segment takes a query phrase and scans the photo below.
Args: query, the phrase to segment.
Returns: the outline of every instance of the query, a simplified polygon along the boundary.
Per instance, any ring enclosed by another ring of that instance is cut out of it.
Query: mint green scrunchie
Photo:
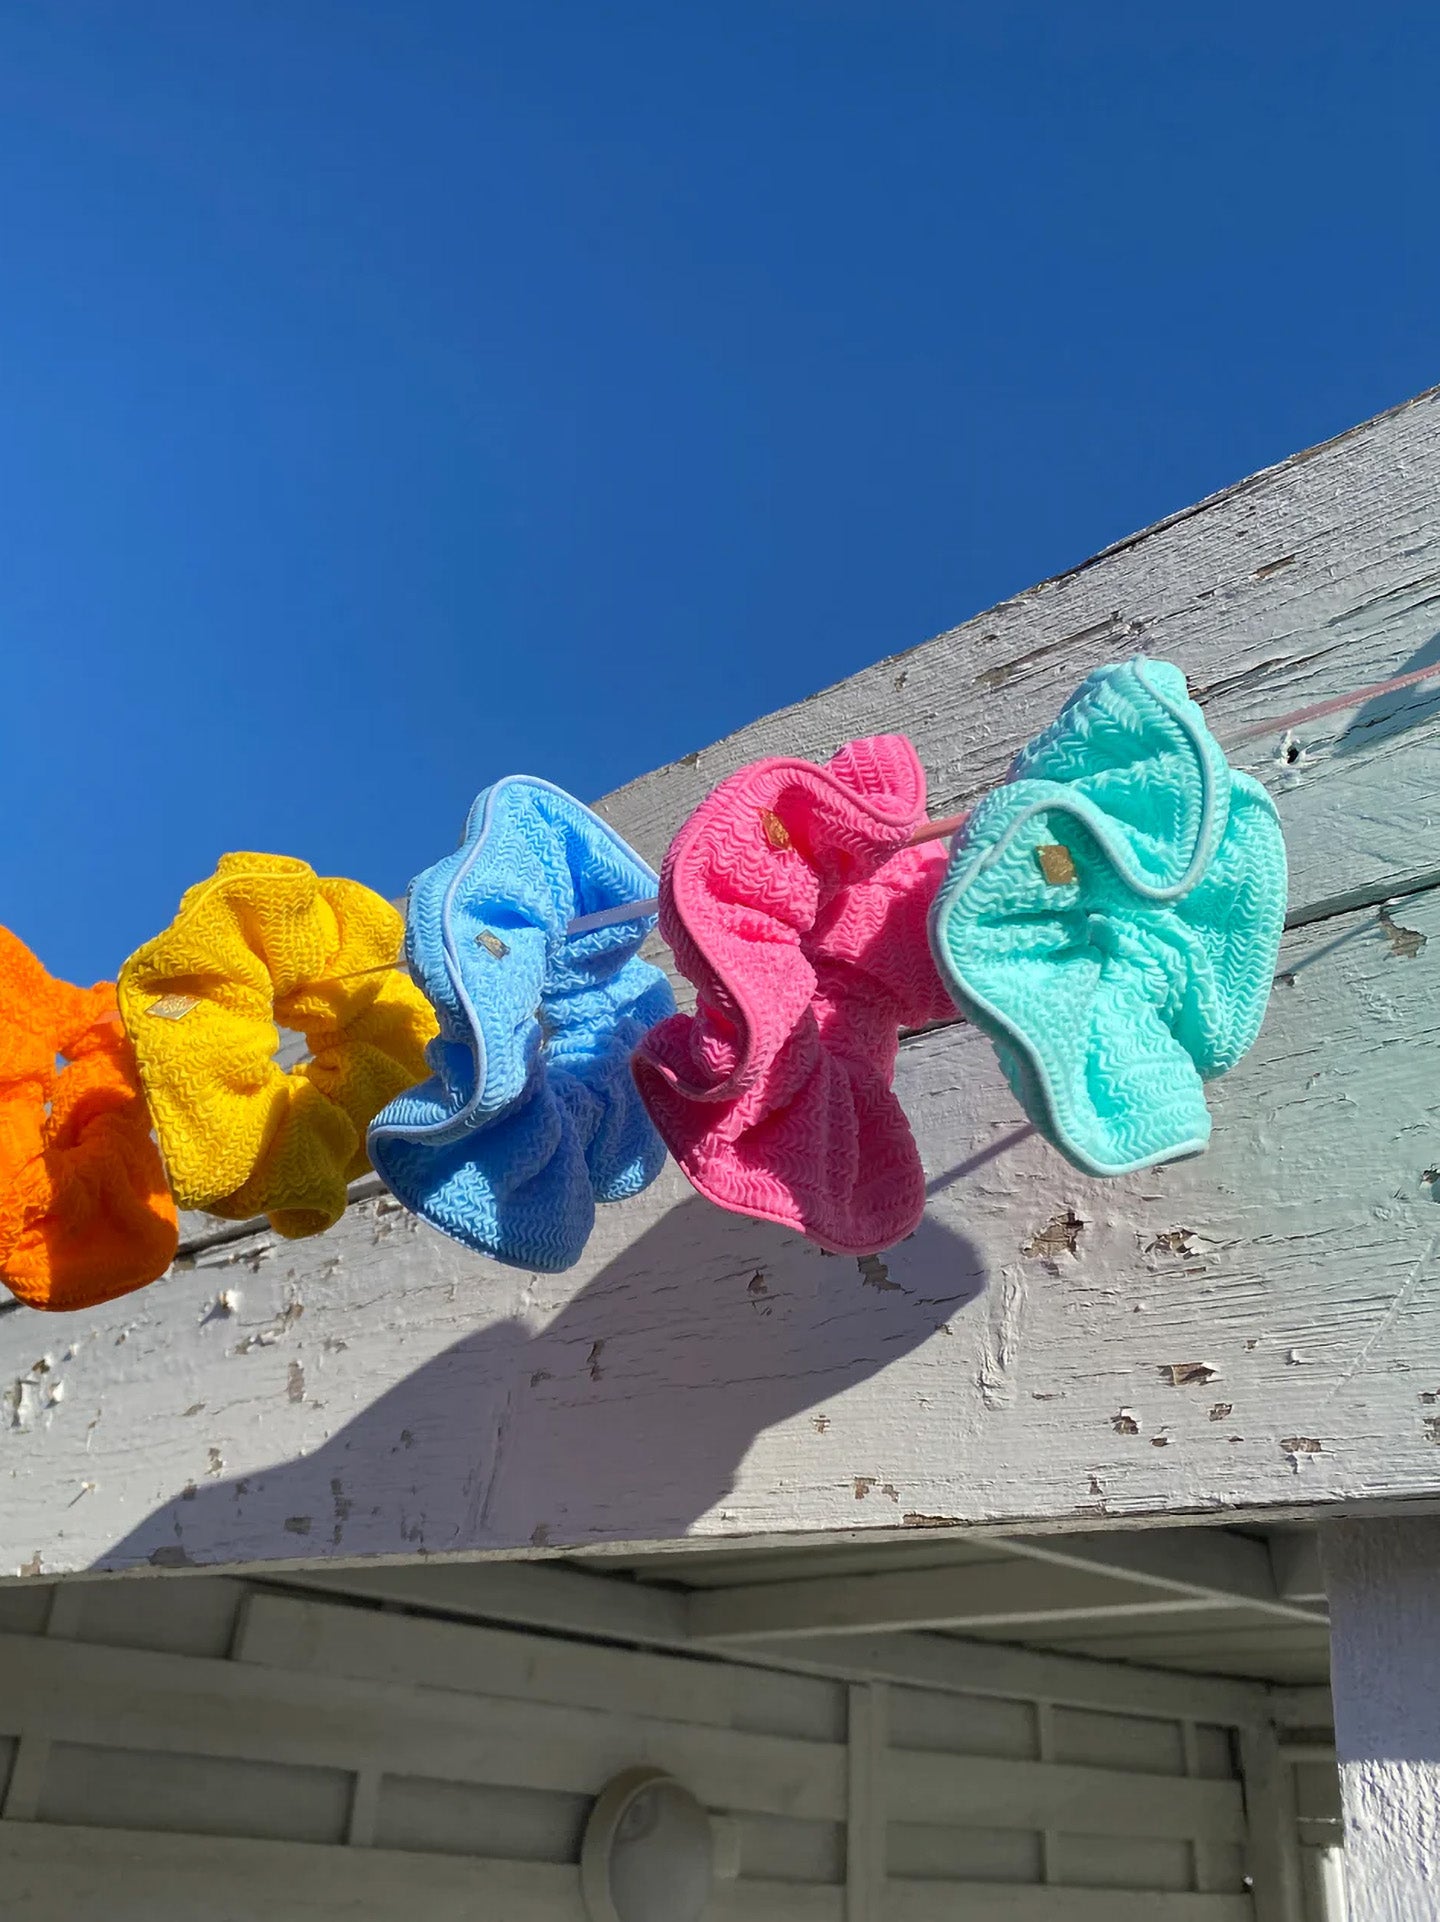
[[[1286,905],[1286,855],[1274,804],[1256,780],[1231,770],[1174,665],[1140,658],[1090,674],[1053,723],[1019,755],[1006,784],[985,798],[959,833],[930,920],[930,941],[939,970],[960,1010],[989,1034],[1011,1086],[1037,1129],[1086,1172],[1113,1176],[1202,1150],[1211,1132],[1203,1085],[1236,1065],[1257,1038],[1272,985]]]

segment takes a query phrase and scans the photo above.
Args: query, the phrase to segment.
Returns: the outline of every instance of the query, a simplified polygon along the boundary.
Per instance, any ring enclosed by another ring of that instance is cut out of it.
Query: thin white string
[[[1346,694],[1299,708],[1220,737],[1221,746],[1229,748],[1309,722],[1440,676],[1440,660],[1433,664],[1352,691]],[[572,936],[655,916],[661,906],[657,896],[607,907],[575,918],[568,923],[567,933]],[[969,814],[961,813],[926,822],[903,845],[914,846],[953,834],[963,825]],[[388,967],[357,971],[362,974],[389,972]]]
[[[1270,734],[1283,733],[1292,727],[1361,704],[1366,701],[1440,675],[1440,660],[1433,664],[1326,701],[1304,707],[1238,731],[1221,739],[1221,747],[1232,747]],[[568,924],[567,932],[573,936],[607,926],[650,917],[658,913],[660,901],[652,897],[577,917]],[[969,817],[966,812],[930,821],[914,832],[903,845],[914,846],[955,833]]]

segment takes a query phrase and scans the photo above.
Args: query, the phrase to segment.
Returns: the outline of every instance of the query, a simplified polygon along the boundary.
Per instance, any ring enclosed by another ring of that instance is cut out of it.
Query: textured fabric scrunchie
[[[902,736],[877,736],[848,744],[823,768],[799,759],[766,759],[741,769],[710,793],[675,838],[662,869],[660,928],[698,994],[697,1013],[667,1020],[643,1040],[633,1068],[650,1114],[689,1181],[723,1208],[791,1226],[831,1251],[861,1255],[884,1249],[915,1230],[926,1201],[923,1171],[909,1124],[891,1088],[901,1029],[954,1015],[926,945],[926,915],[946,862],[942,844],[904,845],[926,818],[925,777],[912,744]]]
[[[636,1195],[652,1181],[664,1162],[664,1147],[647,1119],[629,1073],[629,1054],[644,1030],[675,1008],[665,975],[637,955],[655,916],[628,917],[572,934],[569,922],[654,897],[656,875],[608,824],[563,791],[541,780],[512,775],[482,792],[470,811],[460,849],[415,879],[407,904],[406,956],[440,1014],[441,1034],[430,1050],[432,1077],[392,1102],[370,1128],[372,1165],[406,1206],[464,1245],[516,1266],[558,1272],[578,1261],[593,1226],[595,1204]]]
[[[55,980],[15,935],[0,927],[0,1278],[16,1297],[34,1309],[65,1310],[93,1307],[154,1281],[169,1267],[177,1246],[177,1215],[153,1139],[131,1049],[120,1026],[113,984],[99,984],[87,990]]]
[[[931,932],[935,957],[960,1009],[990,1035],[1010,1084],[1037,1129],[1086,1172],[1113,1176],[1201,1150],[1211,1131],[1202,1083],[1232,1068],[1256,1040],[1271,990],[1286,907],[1286,858],[1276,808],[1256,780],[1231,770],[1174,665],[1140,658],[1094,672],[1014,763],[1008,782],[980,802],[955,840],[950,869],[935,903]]]
[[[173,1191],[179,1204],[234,1220],[265,1213],[282,1236],[303,1237],[330,1228],[344,1210],[347,1183],[366,1171],[365,1129],[378,1108],[425,1073],[424,1045],[435,1032],[434,1016],[420,991],[396,966],[404,924],[393,905],[352,879],[321,878],[303,860],[240,852],[222,857],[213,876],[186,891],[173,924],[127,960],[118,981],[120,1009],[135,1052]],[[275,1063],[277,1024],[305,1035],[312,1057],[287,1072]]]

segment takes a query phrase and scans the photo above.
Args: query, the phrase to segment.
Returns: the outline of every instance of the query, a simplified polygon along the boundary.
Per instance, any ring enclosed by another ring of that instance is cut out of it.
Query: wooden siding
[[[1208,1722],[832,1680],[596,1644],[201,1578],[18,1591],[47,1610],[22,1629],[13,1610],[0,1640],[0,1884],[15,1922],[269,1922],[386,1922],[411,1912],[446,1921],[583,1922],[575,1863],[590,1798],[615,1771],[645,1760],[673,1770],[704,1799],[726,1830],[735,1876],[716,1885],[715,1922],[1028,1922],[1257,1922],[1244,1882],[1249,1835],[1232,1733]]]

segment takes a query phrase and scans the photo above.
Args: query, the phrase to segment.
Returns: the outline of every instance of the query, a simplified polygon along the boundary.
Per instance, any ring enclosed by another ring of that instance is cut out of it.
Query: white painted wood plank
[[[574,1868],[403,1851],[361,1850],[205,1836],[170,1836],[90,1828],[0,1824],[0,1877],[5,1888],[7,1922],[181,1922],[271,1922],[393,1922],[397,1916],[423,1915],[426,1922],[477,1922],[478,1917],[503,1917],[505,1922],[586,1922]],[[841,1922],[841,1890],[741,1880],[717,1885],[710,1908],[715,1922]],[[1229,1916],[1206,1916],[1194,1922],[1230,1922]]]
[[[1333,1727],[1333,1697],[1329,1686],[1277,1687],[1270,1692],[1271,1715],[1278,1729],[1324,1730]]]
[[[671,1169],[644,1198],[604,1212],[586,1261],[565,1277],[523,1277],[468,1256],[381,1199],[355,1205],[334,1233],[305,1245],[246,1232],[194,1254],[157,1287],[74,1322],[56,1366],[63,1402],[32,1392],[38,1337],[23,1314],[0,1315],[0,1381],[10,1381],[16,1419],[0,1433],[0,1572],[39,1575],[96,1568],[313,1565],[328,1559],[542,1552],[548,1548],[954,1525],[1027,1530],[1224,1513],[1272,1514],[1440,1495],[1440,1466],[1408,1367],[1436,1344],[1428,1054],[1435,1041],[1440,927],[1433,888],[1381,925],[1373,908],[1314,922],[1287,942],[1284,986],[1254,1055],[1214,1091],[1216,1141],[1196,1162],[1108,1185],[1081,1178],[1025,1131],[982,1040],[961,1028],[907,1044],[897,1080],[932,1181],[933,1204],[919,1235],[865,1273],[775,1230],[706,1208]],[[1095,662],[1144,647],[1187,668],[1221,732],[1430,657],[1440,602],[1440,400],[1430,396],[942,637],[611,798],[608,812],[653,855],[706,787],[740,761],[775,748],[824,755],[854,732],[908,726],[934,775],[937,806],[980,791]],[[1351,894],[1368,900],[1432,870],[1431,830],[1440,806],[1440,692],[1422,690],[1304,730],[1303,758],[1277,764],[1268,741],[1243,754],[1274,788],[1291,843],[1294,910],[1302,919]],[[1083,1225],[1074,1256],[1026,1253],[1050,1219],[1072,1211]],[[1165,1371],[1199,1361],[1215,1376],[1177,1386]]]
[[[884,1684],[853,1684],[849,1691],[848,1767],[846,1833],[846,1885],[845,1922],[882,1922],[886,1872],[887,1809],[885,1781],[889,1760],[887,1728],[888,1690]]]
[[[1440,1622],[1436,1578],[1440,1563],[1440,1519],[1410,1518],[1328,1522],[1320,1539],[1333,1620],[1332,1683],[1345,1829],[1346,1881],[1351,1922],[1406,1922],[1433,1913],[1440,1851]]]
[[[1235,1727],[1264,1717],[1268,1693],[1263,1685],[1166,1672],[1117,1660],[1094,1660],[936,1635],[894,1633],[865,1637],[839,1635],[737,1644],[745,1660],[782,1662],[810,1672],[882,1679],[923,1689],[982,1696],[1037,1697],[1063,1704],[1167,1717],[1192,1714]]]
[[[1284,959],[1295,971],[1252,1058],[1218,1090],[1216,1142],[1197,1162],[1106,1186],[1075,1175],[1011,1125],[986,1046],[963,1027],[923,1039],[902,1056],[901,1084],[937,1189],[922,1230],[886,1259],[885,1285],[791,1237],[682,1197],[672,1174],[628,1208],[603,1211],[594,1250],[577,1274],[540,1281],[486,1266],[399,1213],[366,1203],[319,1244],[248,1244],[247,1263],[181,1274],[85,1322],[58,1409],[0,1438],[13,1478],[0,1527],[4,1567],[250,1565],[351,1556],[517,1550],[564,1542],[700,1540],[789,1527],[812,1533],[1033,1521],[1081,1523],[1434,1495],[1439,1474],[1415,1362],[1440,1341],[1440,1298],[1426,1285],[1438,1252],[1429,1167],[1431,1052],[1440,1040],[1440,901],[1408,903],[1403,922],[1428,942],[1412,959],[1397,956],[1369,913],[1291,937]],[[1083,1222],[1075,1251],[1047,1264],[1022,1252],[1038,1229],[1069,1209]],[[73,1498],[107,1426],[119,1449],[105,1501]],[[211,1317],[214,1289],[243,1274],[240,1315]],[[1214,1381],[1175,1388],[1162,1370],[1194,1360],[1215,1369]]]
[[[1254,1922],[1249,1896],[1204,1895],[1087,1888],[1066,1888],[892,1881],[888,1888],[885,1922],[984,1922]]]
[[[0,1636],[0,1724],[59,1742],[265,1760],[281,1752],[288,1763],[355,1771],[376,1765],[394,1773],[593,1795],[623,1768],[647,1763],[678,1775],[711,1807],[841,1820],[845,1806],[844,1746],[665,1722],[652,1718],[487,1698],[482,1706],[463,1695],[211,1661]]]
[[[249,1596],[234,1652],[236,1659],[269,1667],[631,1714],[726,1728],[744,1725],[744,1712],[762,1692],[777,1718],[790,1697],[798,1721],[815,1713],[808,1698],[830,1692],[813,1678],[758,1673],[711,1660],[673,1658],[467,1624],[452,1623],[259,1592]]]
[[[1268,1544],[1221,1528],[1013,1538],[1007,1538],[1006,1546],[1014,1553],[1057,1566],[1102,1571],[1183,1595],[1246,1605],[1291,1620],[1324,1627],[1325,1612],[1280,1591]]]
[[[1281,1756],[1275,1730],[1261,1725],[1241,1732],[1240,1751],[1248,1827],[1248,1857],[1253,1883],[1255,1922],[1303,1922],[1303,1887],[1293,1772]]]
[[[1062,1704],[1165,1716],[1193,1715],[1235,1725],[1265,1716],[1267,1697],[1263,1686],[1176,1675],[1118,1660],[1095,1661],[933,1635],[884,1634],[748,1642],[734,1649],[741,1661],[814,1676],[893,1681],[929,1690],[981,1696],[1041,1697]],[[503,1564],[362,1568],[303,1573],[286,1579],[318,1591],[397,1601],[409,1608],[435,1607],[478,1622],[505,1621],[580,1635],[616,1635],[659,1647],[682,1649],[691,1646],[685,1596],[542,1564]]]
[[[296,1571],[286,1579],[294,1585],[478,1619],[518,1622],[531,1629],[660,1645],[684,1641],[689,1633],[685,1596],[670,1591],[551,1564],[497,1562],[484,1564],[412,1565],[393,1563],[349,1568]]]
[[[960,1822],[973,1827],[1053,1829],[1094,1835],[1204,1837],[1218,1841],[1240,1839],[1245,1835],[1244,1805],[1236,1783],[1147,1775],[1112,1769],[943,1754],[892,1748],[887,1764],[886,1789],[891,1817],[919,1822]]]
[[[1035,1567],[1016,1562],[739,1586],[706,1590],[690,1599],[691,1634],[697,1641],[742,1644],[751,1639],[935,1628],[1004,1627],[1020,1634],[1045,1628],[1064,1634],[1096,1619],[1153,1624],[1157,1618],[1178,1619],[1210,1604],[1194,1595],[1064,1566]]]

